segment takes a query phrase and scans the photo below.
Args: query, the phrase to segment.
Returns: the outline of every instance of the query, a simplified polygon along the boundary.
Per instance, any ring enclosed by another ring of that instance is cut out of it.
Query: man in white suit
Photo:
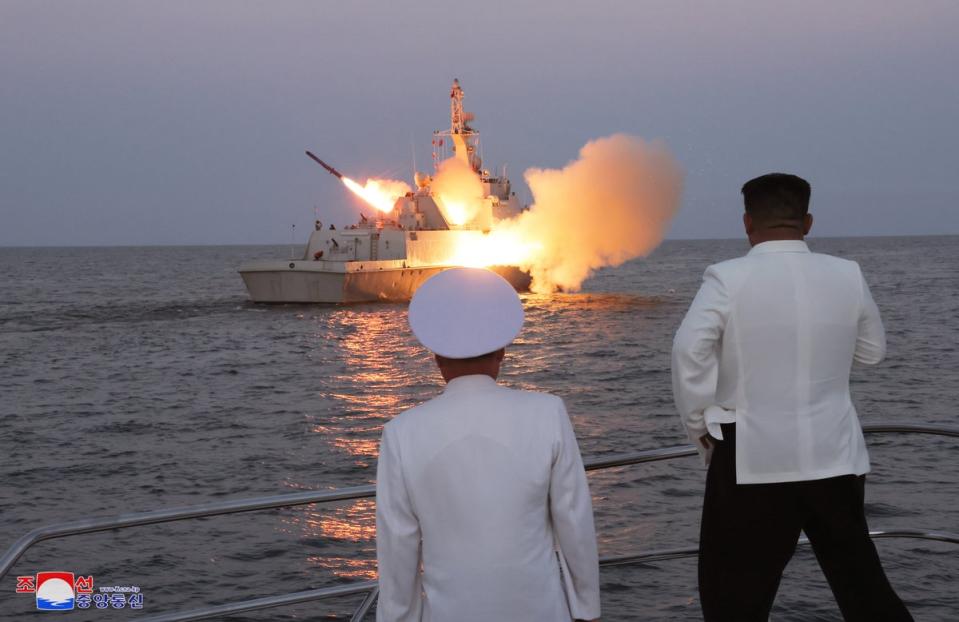
[[[706,621],[767,621],[784,568],[794,552],[800,532],[805,531],[845,619],[874,622],[912,619],[886,578],[869,535],[863,508],[864,478],[870,467],[860,424],[849,394],[849,375],[852,362],[877,365],[885,355],[885,337],[878,309],[856,262],[810,252],[803,239],[813,224],[808,209],[811,186],[798,176],[774,173],[748,181],[742,188],[745,206],[744,224],[752,249],[746,256],[710,266],[674,341],[672,370],[675,401],[688,434],[709,463],[700,534],[699,579],[701,602]]]
[[[447,386],[441,395],[396,417],[384,427],[377,470],[377,550],[380,592],[377,609],[377,621],[496,621],[551,622],[598,618],[600,613],[597,551],[590,495],[577,442],[562,400],[549,394],[507,389],[495,383],[506,346],[517,336],[523,323],[522,304],[513,288],[501,277],[487,270],[460,268],[444,271],[425,282],[417,291],[409,307],[409,324],[419,341],[433,353]]]

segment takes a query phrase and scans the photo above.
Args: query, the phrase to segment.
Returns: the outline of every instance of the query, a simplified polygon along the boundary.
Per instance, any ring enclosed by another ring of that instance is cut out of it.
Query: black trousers
[[[868,530],[864,512],[864,476],[849,475],[819,480],[783,483],[737,485],[736,480],[735,453],[735,424],[723,424],[724,441],[717,441],[708,472],[701,527],[699,555],[699,588],[705,622],[767,622],[784,568],[793,554],[801,531],[806,533],[846,622],[912,621],[911,616],[887,580]]]

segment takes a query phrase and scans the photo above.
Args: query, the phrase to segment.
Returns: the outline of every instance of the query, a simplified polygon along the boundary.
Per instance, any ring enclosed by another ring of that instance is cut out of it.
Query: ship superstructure
[[[344,229],[324,228],[318,220],[302,259],[252,262],[238,269],[254,302],[310,302],[335,303],[383,300],[408,300],[421,283],[437,272],[456,265],[457,250],[476,236],[485,236],[496,221],[514,216],[523,209],[504,173],[496,177],[482,167],[479,133],[468,124],[476,117],[463,108],[464,92],[455,79],[451,91],[450,130],[433,132],[434,169],[439,170],[451,149],[453,157],[468,165],[481,181],[483,196],[472,203],[468,218],[458,223],[440,203],[442,199],[433,192],[433,176],[417,172],[414,177],[415,189],[397,198],[389,211],[377,211],[374,217],[362,216],[358,222]],[[531,280],[527,274],[512,266],[493,266],[494,270],[506,277],[518,289],[527,289]],[[343,179],[343,175],[308,151],[309,156],[337,178]]]

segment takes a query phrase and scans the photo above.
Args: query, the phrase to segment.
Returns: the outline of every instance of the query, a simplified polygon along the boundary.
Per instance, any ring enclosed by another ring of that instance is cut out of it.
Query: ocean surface
[[[373,483],[380,427],[398,413],[439,393],[442,379],[407,329],[405,304],[257,306],[249,302],[235,266],[246,260],[289,256],[290,247],[0,248],[0,548],[40,525],[221,500]],[[584,457],[685,443],[671,397],[669,367],[670,342],[708,264],[745,253],[745,241],[667,241],[649,257],[597,273],[577,294],[523,295],[528,320],[519,339],[509,351],[501,380],[509,386],[555,392],[567,401]],[[31,594],[15,594],[16,576],[56,570],[94,576],[95,586],[138,586],[145,599],[142,611],[91,608],[62,615],[69,620],[120,619],[375,578],[373,501],[273,510],[45,541],[30,550],[0,583],[0,620],[44,619]],[[862,265],[887,326],[889,353],[881,366],[853,370],[853,395],[863,421],[955,425],[959,386],[959,237],[810,239],[811,248],[857,260]],[[704,478],[696,457],[604,471],[589,475],[602,555],[696,545]],[[959,441],[919,435],[868,436],[873,465],[866,488],[870,527],[959,531]],[[695,558],[602,570],[603,620],[699,620]],[[959,620],[959,547],[933,542],[889,539],[876,542],[890,579],[919,621]],[[786,570],[772,619],[778,621],[840,620],[838,610],[810,551],[801,549]],[[358,597],[322,604],[306,604],[232,618],[238,620],[348,619]]]

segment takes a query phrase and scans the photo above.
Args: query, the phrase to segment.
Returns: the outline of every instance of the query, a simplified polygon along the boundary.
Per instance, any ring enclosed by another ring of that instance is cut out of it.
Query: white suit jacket
[[[377,621],[503,621],[554,622],[574,618],[593,619],[600,615],[598,561],[590,494],[577,442],[562,400],[552,395],[507,389],[488,376],[476,375],[454,378],[441,395],[396,417],[384,427],[378,464],[376,514],[379,591]]]
[[[885,337],[879,313],[856,262],[811,252],[803,241],[775,241],[758,244],[745,256],[710,266],[705,273],[703,283],[674,339],[672,369],[674,399],[690,438],[695,442],[710,429],[716,437],[719,422],[736,422],[737,443],[736,466],[738,483],[763,483],[809,480],[869,472],[869,461],[858,417],[849,394],[849,375],[853,361],[876,365],[885,355]]]

